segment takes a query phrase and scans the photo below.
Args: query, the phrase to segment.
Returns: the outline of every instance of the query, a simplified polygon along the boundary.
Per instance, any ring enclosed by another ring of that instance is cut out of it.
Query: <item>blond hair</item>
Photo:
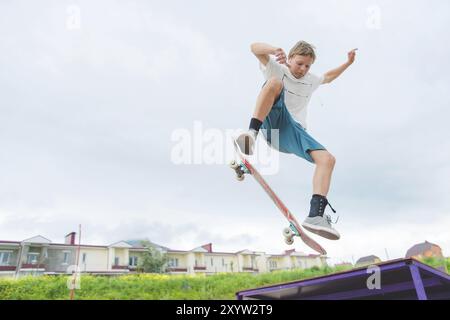
[[[288,58],[290,59],[291,58],[295,55],[309,56],[313,58],[314,62],[316,58],[315,50],[314,52],[314,46],[305,41],[298,41],[294,46],[289,52]]]

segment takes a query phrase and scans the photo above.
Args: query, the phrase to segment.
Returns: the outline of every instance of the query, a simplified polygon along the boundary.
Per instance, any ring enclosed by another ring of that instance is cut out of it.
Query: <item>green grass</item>
[[[444,258],[440,259],[436,258],[425,258],[420,261],[434,268],[438,268],[440,269],[444,268],[444,270],[448,273],[450,273],[450,257],[448,258]]]
[[[186,299],[190,300],[209,299],[219,299],[230,300],[235,299],[235,293],[240,290],[319,276],[341,271],[345,269],[327,267],[319,268],[315,267],[307,270],[300,270],[280,271],[262,274],[233,273],[204,276],[149,274],[138,274],[108,277],[86,275],[81,277],[80,289],[75,290],[75,299],[100,299],[116,299],[120,300],[145,299]],[[0,299],[6,299],[25,300],[29,299],[38,300],[46,300],[69,299],[70,291],[67,286],[68,276],[55,276],[25,277],[16,280],[12,279],[0,279]]]
[[[150,299],[154,300],[185,299],[190,300],[213,299],[235,300],[235,292],[247,289],[298,280],[310,278],[343,271],[347,269],[326,267],[321,268],[316,267],[306,270],[299,270],[279,271],[261,274],[233,273],[202,276],[151,274],[136,274],[110,277],[85,275],[81,277],[80,289],[75,290],[75,299],[92,300],[112,299],[123,300],[129,300],[136,299],[141,300]],[[55,276],[25,277],[17,279],[0,279],[0,300],[10,299],[19,300],[48,300],[69,299],[70,291],[67,286],[68,276]],[[444,259],[424,259],[423,262],[433,267],[447,266],[447,273],[450,269],[450,258]]]

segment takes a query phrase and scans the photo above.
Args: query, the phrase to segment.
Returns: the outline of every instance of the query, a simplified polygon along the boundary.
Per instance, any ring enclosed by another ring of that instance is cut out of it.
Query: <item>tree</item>
[[[156,249],[154,245],[150,242],[146,240],[141,240],[140,244],[147,249],[143,254],[138,267],[142,272],[151,273],[163,273],[165,268],[164,267],[168,260],[167,255],[161,252],[160,250]]]

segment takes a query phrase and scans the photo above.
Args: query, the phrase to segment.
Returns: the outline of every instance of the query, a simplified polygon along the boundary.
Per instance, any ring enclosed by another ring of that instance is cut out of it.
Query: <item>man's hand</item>
[[[354,49],[349,52],[348,53],[348,64],[352,64],[354,62],[356,54],[356,50],[358,50],[358,48],[356,48]]]
[[[256,56],[261,63],[261,64],[265,66],[268,62],[270,58],[269,56],[271,55],[275,55],[276,57],[277,62],[281,64],[285,64],[286,62],[286,56],[283,50],[281,49],[265,43],[255,43],[251,44],[251,49],[252,53]]]
[[[283,64],[289,67],[289,65],[287,61],[286,55],[283,49],[281,48],[277,48],[274,54],[278,63]]]

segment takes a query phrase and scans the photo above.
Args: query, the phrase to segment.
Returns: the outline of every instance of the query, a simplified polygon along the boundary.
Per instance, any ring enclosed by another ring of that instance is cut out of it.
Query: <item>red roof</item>
[[[441,248],[437,245],[426,241],[423,243],[417,244],[412,247],[408,250],[406,254],[406,258],[409,258],[423,254],[424,252],[433,248],[433,247],[437,247],[440,251]]]

